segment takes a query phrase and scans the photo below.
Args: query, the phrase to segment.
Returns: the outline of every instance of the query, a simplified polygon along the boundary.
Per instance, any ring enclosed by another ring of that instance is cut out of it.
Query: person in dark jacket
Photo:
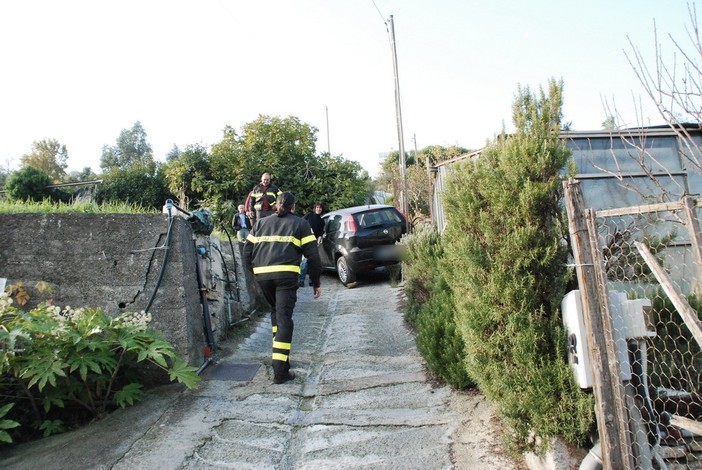
[[[239,242],[245,242],[249,232],[252,227],[252,223],[250,218],[246,213],[244,204],[239,204],[238,209],[238,213],[233,216],[232,226],[236,233]]]
[[[322,202],[315,202],[312,211],[304,215],[303,218],[308,221],[317,239],[317,243],[321,244],[323,232],[324,232],[324,222],[321,216],[324,210]],[[299,286],[303,288],[308,270],[308,266],[307,259],[303,257],[301,265],[301,271],[299,279]],[[311,280],[309,285],[312,285]]]
[[[275,383],[280,384],[295,378],[295,374],[291,371],[289,359],[294,325],[292,317],[297,297],[298,279],[302,254],[308,259],[310,276],[312,280],[314,297],[318,299],[321,294],[320,276],[321,272],[321,264],[317,248],[316,238],[308,222],[292,213],[295,208],[296,197],[290,192],[282,192],[276,200],[275,215],[259,219],[255,222],[244,246],[244,262],[253,272],[254,278],[272,308],[271,319],[273,338],[272,363]]]
[[[276,185],[271,182],[271,177],[269,173],[263,173],[261,177],[261,182],[255,185],[247,198],[246,205],[246,209],[247,213],[252,220],[266,217],[274,213],[274,206],[276,199],[281,193],[280,189]]]

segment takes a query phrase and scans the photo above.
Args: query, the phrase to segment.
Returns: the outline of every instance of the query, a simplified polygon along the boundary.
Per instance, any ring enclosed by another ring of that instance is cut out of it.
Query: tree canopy
[[[298,199],[298,213],[306,212],[317,201],[322,201],[327,209],[363,204],[373,193],[372,181],[359,163],[345,159],[342,155],[316,154],[317,129],[294,116],[282,117],[261,115],[238,129],[228,125],[224,128],[221,140],[208,148],[201,144],[189,145],[182,149],[174,145],[166,156],[166,163],[156,162],[146,132],[138,120],[130,129],[123,129],[113,146],[104,145],[100,161],[102,184],[98,187],[96,195],[98,201],[120,201],[140,204],[146,207],[160,207],[166,199],[175,195],[181,207],[188,210],[204,207],[210,208],[219,222],[229,221],[264,172],[271,173],[274,183],[283,190],[292,191]],[[42,141],[35,144],[35,154],[48,157],[44,160],[55,162],[61,170],[65,169],[65,149],[55,141]],[[89,179],[94,176],[88,167],[81,172],[72,172],[70,181]],[[67,179],[64,172],[58,179]]]
[[[41,170],[54,182],[59,182],[66,174],[65,170],[67,166],[68,153],[65,145],[61,145],[58,140],[53,139],[33,141],[31,153],[20,156],[21,165],[35,168]]]
[[[686,129],[686,125],[693,124],[699,128],[702,124],[702,42],[699,34],[700,26],[694,2],[688,2],[688,24],[674,32],[663,36],[668,42],[667,47],[660,38],[654,20],[654,57],[646,57],[640,49],[629,39],[630,50],[625,52],[625,57],[642,86],[645,94],[656,107],[659,114],[670,129],[676,133],[680,141],[679,148],[680,155],[689,171],[702,175],[702,146],[697,138],[690,134]],[[625,122],[616,107],[612,110],[607,105],[607,112],[614,114],[617,120]],[[636,117],[641,120],[641,116]]]
[[[168,188],[163,164],[154,161],[151,147],[148,141],[146,132],[138,120],[131,129],[123,129],[116,141],[116,145],[111,147],[105,146],[101,157],[102,179],[102,184],[98,186],[95,198],[99,203],[108,202],[125,202],[137,205],[149,209],[157,209],[162,207],[166,200],[173,197]]]
[[[407,183],[406,187],[409,217],[421,217],[429,215],[429,202],[433,197],[432,192],[433,177],[427,173],[427,167],[433,166],[437,163],[469,153],[467,149],[456,146],[444,147],[437,145],[432,145],[419,150],[416,155],[414,151],[406,154],[406,175]],[[399,167],[399,151],[394,151],[387,156],[381,167],[382,171],[375,184],[380,188],[393,194],[397,200],[400,193],[402,184]]]
[[[214,144],[209,153],[203,146],[190,146],[178,154],[173,153],[166,166],[169,188],[191,207],[208,207],[212,209],[216,218],[222,222],[231,220],[238,204],[244,202],[248,194],[264,172],[270,173],[273,181],[281,190],[294,192],[298,199],[298,212],[304,212],[317,200],[322,201],[330,209],[363,203],[372,191],[370,179],[359,163],[325,153],[316,155],[316,128],[307,124],[292,116],[285,118],[262,115],[237,130],[230,126],[225,127],[221,141]]]
[[[96,199],[98,203],[111,202],[125,202],[137,205],[147,209],[159,209],[164,205],[166,200],[173,197],[167,186],[163,165],[153,162],[142,164],[134,164],[124,168],[112,168],[102,174],[103,183],[97,187]]]
[[[133,165],[146,164],[153,162],[153,156],[152,149],[147,140],[147,136],[146,132],[138,120],[131,128],[122,130],[116,141],[116,145],[112,146],[105,145],[102,150],[102,154],[100,162],[100,167],[104,170],[109,170],[115,168],[126,168]]]

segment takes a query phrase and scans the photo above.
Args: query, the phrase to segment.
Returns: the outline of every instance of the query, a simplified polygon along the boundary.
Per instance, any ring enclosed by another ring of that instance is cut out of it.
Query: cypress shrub
[[[453,294],[440,270],[439,262],[443,255],[443,248],[441,244],[441,238],[434,227],[420,227],[402,240],[406,248],[404,264],[405,290],[408,299],[405,317],[416,329],[416,342],[419,351],[425,359],[429,369],[435,377],[456,388],[461,389],[476,386],[470,378],[463,363],[466,352],[464,342],[457,328],[454,316]]]
[[[444,255],[441,264],[454,294],[457,324],[465,342],[467,371],[482,391],[496,406],[507,427],[506,439],[510,449],[516,452],[543,451],[550,437],[559,435],[571,443],[582,444],[594,420],[592,397],[579,390],[567,361],[566,334],[562,324],[559,309],[569,275],[565,267],[567,256],[565,223],[559,197],[560,181],[559,172],[567,163],[569,152],[559,137],[562,101],[562,84],[551,79],[547,97],[542,89],[537,97],[521,87],[513,105],[513,121],[517,132],[509,136],[501,135],[488,145],[477,160],[465,162],[456,169],[444,193],[451,201],[444,205],[448,224],[443,236]],[[540,436],[543,447],[535,447],[533,435]]]
[[[416,340],[418,349],[425,359],[430,370],[438,377],[455,388],[461,389],[474,387],[475,383],[468,374],[464,362],[466,351],[465,344],[461,335],[457,328],[454,316],[455,307],[452,293],[443,281],[442,288],[434,293],[427,303],[423,305],[417,320],[417,335]]]
[[[405,248],[405,256],[403,260],[403,273],[407,298],[407,309],[405,319],[416,328],[417,318],[423,305],[428,301],[434,290],[434,285],[439,272],[438,261],[443,255],[440,236],[434,227],[419,226],[410,234],[403,237],[402,242]]]

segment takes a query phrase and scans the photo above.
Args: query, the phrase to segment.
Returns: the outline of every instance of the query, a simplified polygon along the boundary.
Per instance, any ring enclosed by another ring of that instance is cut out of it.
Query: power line
[[[386,27],[386,31],[388,28],[388,24],[386,19],[385,18],[385,17],[380,11],[376,3],[375,4],[375,0],[371,0],[376,10],[377,11]]]

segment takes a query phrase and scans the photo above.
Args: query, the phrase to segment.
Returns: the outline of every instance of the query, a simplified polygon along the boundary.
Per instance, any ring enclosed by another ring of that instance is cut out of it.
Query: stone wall
[[[191,365],[198,366],[204,361],[208,344],[205,332],[196,263],[200,265],[203,291],[206,295],[215,340],[223,338],[232,324],[239,321],[253,310],[255,295],[250,290],[250,276],[241,266],[240,248],[236,242],[221,243],[213,237],[193,234],[189,223],[181,217],[173,217],[171,224],[166,214],[143,215],[127,214],[17,214],[0,216],[0,278],[6,278],[9,285],[20,281],[27,287],[34,303],[45,300],[33,287],[40,281],[48,283],[52,289],[51,296],[55,305],[62,306],[103,308],[111,317],[125,311],[148,310],[154,319],[152,325],[172,343]]]

